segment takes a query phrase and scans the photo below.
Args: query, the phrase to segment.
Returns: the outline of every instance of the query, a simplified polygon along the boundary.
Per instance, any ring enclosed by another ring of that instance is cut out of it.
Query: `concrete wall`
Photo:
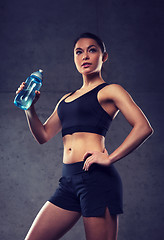
[[[120,216],[119,240],[136,240],[140,239],[149,240],[162,239],[164,232],[164,218],[163,169],[164,165],[163,156],[163,129],[161,125],[163,117],[163,83],[162,61],[163,53],[163,22],[162,15],[164,6],[162,1],[158,1],[102,0],[85,0],[81,1],[65,0],[55,1],[51,0],[41,1],[20,1],[1,0],[0,5],[0,97],[1,106],[0,119],[0,128],[1,132],[0,147],[0,239],[6,240],[23,239],[27,232],[35,216],[43,204],[53,193],[57,185],[61,173],[63,144],[60,132],[54,139],[44,145],[38,145],[33,138],[28,128],[23,111],[14,106],[13,101],[17,87],[30,73],[41,67],[44,71],[44,82],[40,99],[36,106],[37,112],[42,122],[51,114],[58,100],[64,94],[81,86],[82,80],[75,68],[73,61],[73,41],[80,32],[90,31],[101,36],[105,43],[109,54],[109,61],[105,64],[104,79],[108,82],[121,84],[131,95],[147,116],[155,131],[154,135],[142,146],[125,158],[115,164],[120,173],[124,186],[124,214]],[[106,146],[110,153],[123,141],[131,129],[129,125],[120,113],[114,121],[107,135]],[[85,239],[82,218],[67,235],[61,239],[81,240]]]

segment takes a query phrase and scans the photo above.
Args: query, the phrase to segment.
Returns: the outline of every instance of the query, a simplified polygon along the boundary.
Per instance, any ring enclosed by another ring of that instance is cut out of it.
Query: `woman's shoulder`
[[[58,99],[56,107],[57,108],[62,101],[69,96],[72,92],[70,92],[65,94],[59,99]]]
[[[70,93],[67,93],[61,97],[62,98],[58,101],[61,101],[68,97],[72,92],[68,92]]]
[[[105,88],[109,90],[117,90],[124,89],[120,84],[114,83],[109,84],[111,83],[107,83],[108,85],[107,84]]]
[[[104,94],[106,92],[107,93],[111,93],[116,94],[118,91],[118,93],[126,91],[124,88],[125,87],[123,87],[119,84],[113,83],[109,84],[108,82],[108,86],[107,84],[103,89],[104,89]]]
[[[129,94],[120,84],[113,83],[111,84],[106,85],[103,89],[102,94],[108,98],[112,99],[121,98],[126,95],[130,95]]]

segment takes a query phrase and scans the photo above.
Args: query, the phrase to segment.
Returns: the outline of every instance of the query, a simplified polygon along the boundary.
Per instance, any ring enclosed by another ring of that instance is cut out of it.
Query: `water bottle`
[[[24,110],[27,110],[31,105],[34,99],[35,95],[35,91],[40,89],[42,85],[43,71],[44,70],[39,69],[39,70],[33,73],[27,78],[25,82],[25,86],[16,96],[14,100],[14,104],[18,107]]]

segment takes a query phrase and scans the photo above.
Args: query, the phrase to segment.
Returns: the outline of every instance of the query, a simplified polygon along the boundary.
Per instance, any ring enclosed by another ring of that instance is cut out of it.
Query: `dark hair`
[[[103,54],[104,53],[106,52],[106,48],[104,42],[96,35],[89,32],[87,32],[85,33],[79,34],[81,35],[77,38],[76,39],[74,42],[74,49],[75,47],[75,46],[79,39],[80,40],[82,38],[87,38],[94,39],[96,41],[100,48]]]

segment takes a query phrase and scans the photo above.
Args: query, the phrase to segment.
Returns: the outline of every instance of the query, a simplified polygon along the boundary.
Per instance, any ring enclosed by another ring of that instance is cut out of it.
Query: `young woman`
[[[122,185],[120,177],[113,164],[131,152],[144,142],[153,132],[152,128],[141,110],[134,102],[128,93],[119,84],[106,84],[101,75],[101,71],[103,64],[108,58],[104,43],[97,36],[90,33],[84,33],[77,38],[74,45],[74,61],[77,69],[82,76],[83,80],[83,84],[81,88],[62,97],[52,114],[44,124],[41,123],[35,111],[34,105],[40,96],[40,92],[36,92],[36,96],[31,107],[25,111],[28,123],[31,131],[35,139],[41,144],[45,143],[62,130],[62,134],[64,147],[63,162],[63,171],[62,176],[59,181],[59,186],[52,197],[45,203],[35,220],[25,239],[26,240],[53,240],[58,239],[64,235],[78,220],[82,215],[87,240],[116,240],[118,229],[118,215],[123,213],[122,202]],[[105,136],[110,124],[120,110],[132,127],[132,130],[120,146],[113,152],[109,155],[105,148]],[[17,93],[23,89],[25,83],[22,83],[17,92]]]

